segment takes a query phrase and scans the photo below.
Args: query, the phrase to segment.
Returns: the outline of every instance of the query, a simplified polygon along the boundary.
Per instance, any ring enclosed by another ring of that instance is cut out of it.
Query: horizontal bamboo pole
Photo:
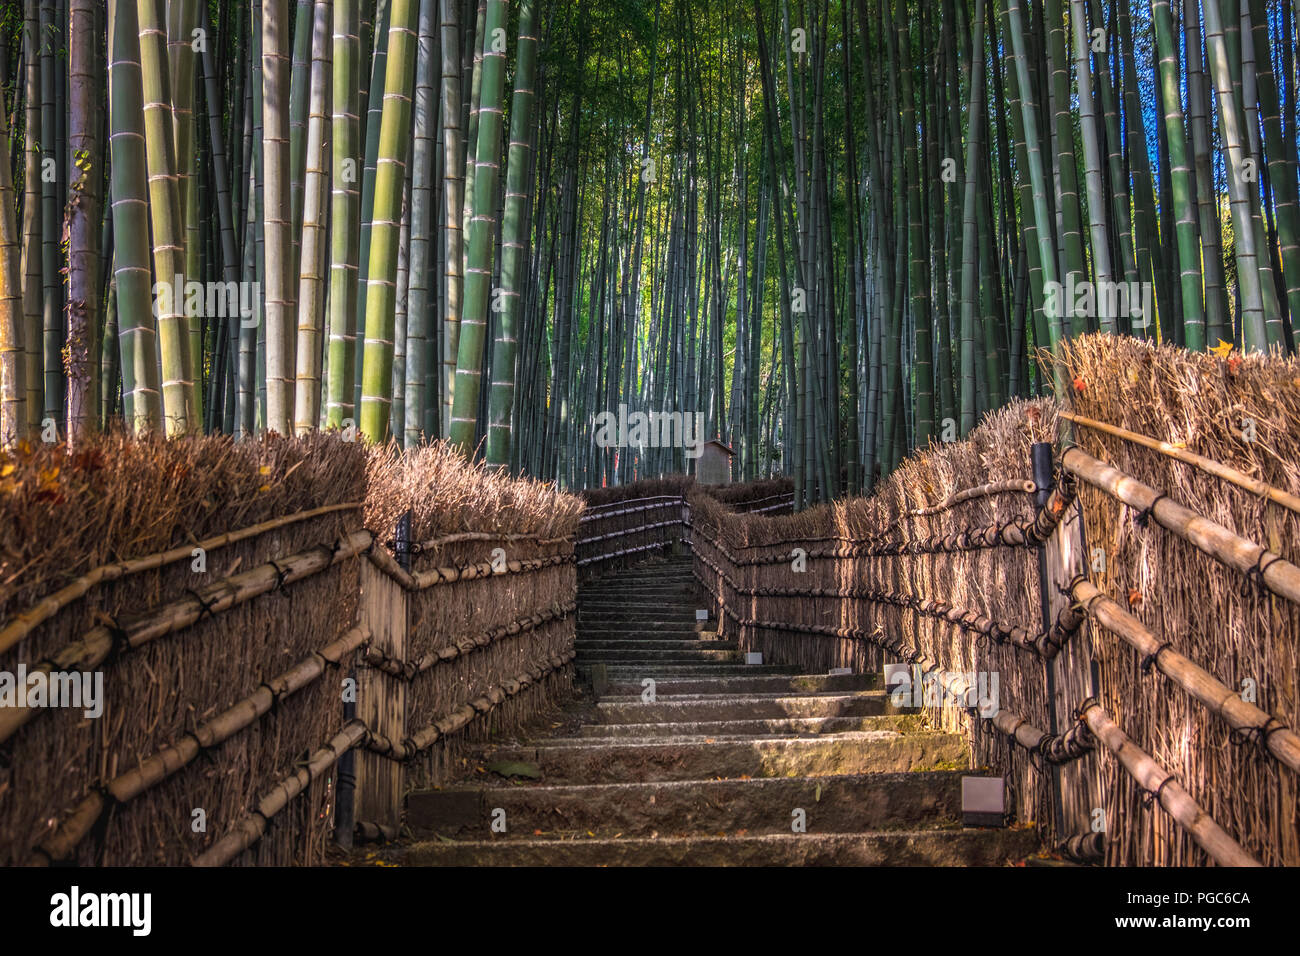
[[[836,588],[790,588],[742,587],[735,584],[721,567],[702,554],[697,553],[696,557],[719,577],[733,594],[744,597],[776,597],[806,600],[821,597],[852,600],[865,600],[910,609],[919,614],[951,623],[1001,644],[1008,643],[1022,650],[1035,653],[1047,660],[1051,660],[1077,631],[1085,616],[1073,607],[1065,606],[1058,614],[1051,628],[1037,633],[1023,626],[1002,624],[980,613],[937,600],[868,587]]]
[[[650,502],[671,503],[681,503],[684,499],[684,495],[668,495],[664,496],[653,496],[638,498],[623,499],[596,506],[586,508],[580,521],[591,520],[612,516],[603,512],[633,504],[645,506],[636,510],[647,510],[654,507],[662,507],[666,504],[645,504]]]
[[[628,555],[652,550],[667,547],[674,543],[673,540],[654,542],[649,544],[579,559],[576,563],[581,566],[600,561],[615,559]]]
[[[1300,514],[1300,497],[1285,491],[1212,459],[1197,454],[1177,445],[1150,437],[1115,425],[1061,410],[1057,413],[1062,417],[1076,423],[1137,444],[1194,467]]]
[[[1076,447],[1070,447],[1062,454],[1061,461],[1065,469],[1131,507],[1150,514],[1159,524],[1226,565],[1246,574],[1256,576],[1270,591],[1300,604],[1300,568],[1257,544],[1202,516]]]
[[[193,862],[195,866],[221,866],[229,862],[260,839],[266,829],[268,822],[336,762],[342,754],[362,743],[367,737],[366,727],[360,720],[350,722],[323,747],[292,773],[283,778],[259,802],[257,808]]]
[[[120,652],[134,650],[158,638],[190,626],[207,614],[215,615],[275,589],[317,574],[370,548],[374,540],[368,530],[361,530],[337,541],[334,546],[321,545],[225,578],[174,601],[120,622],[120,632],[104,625],[93,628],[80,639],[70,643],[50,658],[29,668],[29,673],[41,672],[92,671],[110,657],[116,648]],[[0,708],[0,742],[6,740],[44,708]]]
[[[245,528],[211,537],[162,552],[95,568],[17,615],[0,630],[0,654],[28,635],[34,628],[100,584],[145,571],[156,569],[191,557],[195,548],[212,551],[285,526],[340,511],[361,508],[362,502],[350,502],[312,509],[273,519]]]
[[[1160,804],[1193,839],[1216,863],[1226,866],[1260,866],[1259,862],[1252,857],[1211,818],[1202,809],[1174,777],[1134,743],[1113,721],[1108,713],[1094,700],[1081,709],[1080,714],[1095,737],[1110,751],[1144,791],[1157,796]]]
[[[1059,736],[1043,731],[1031,724],[1022,716],[1001,708],[991,719],[993,725],[998,731],[1011,738],[1019,745],[1033,753],[1038,753],[1050,763],[1061,764],[1071,761],[1095,749],[1095,741],[1086,725],[1081,721],[1073,725]]]
[[[547,567],[573,562],[575,556],[570,552],[530,559],[508,561],[504,571],[495,572],[491,561],[458,567],[441,567],[415,573],[409,572],[400,566],[393,556],[381,549],[370,550],[367,556],[372,564],[407,591],[416,591],[439,585],[484,578],[504,574],[527,573]]]
[[[112,780],[104,789],[90,792],[71,813],[64,815],[62,824],[42,841],[29,863],[39,865],[68,859],[102,815],[107,805],[105,794],[120,804],[130,801],[190,764],[202,751],[216,746],[253,724],[279,703],[319,678],[329,665],[335,665],[369,638],[368,628],[361,626],[350,629],[330,644],[300,661],[287,671],[270,680],[226,710],[143,761],[136,767]]]
[[[681,505],[686,499],[681,496],[665,496],[656,503],[638,505],[631,507],[624,507],[613,510],[595,510],[589,509],[580,517],[580,523],[601,520],[623,515]],[[616,505],[624,505],[628,502],[616,502],[602,507],[608,509]],[[628,501],[641,500],[651,501],[656,499],[631,499]]]
[[[601,541],[624,536],[632,535],[682,523],[682,519],[678,518],[629,528],[617,530],[602,534],[578,539],[574,542],[576,547],[586,546]]]
[[[780,501],[784,504],[792,505],[794,497],[792,492],[766,496],[748,501],[734,503],[730,508],[737,513],[753,513],[758,511],[769,510],[756,508],[754,506],[767,501]],[[719,502],[725,506],[727,503]]]
[[[527,541],[541,545],[549,545],[569,543],[570,539],[564,537],[542,538],[535,534],[492,532],[470,532],[453,533],[416,544],[413,549],[413,554],[432,550],[451,544],[469,541]]]
[[[393,741],[380,734],[372,733],[366,743],[368,749],[382,756],[399,761],[409,760],[441,739],[462,729],[479,716],[484,715],[509,698],[514,696],[558,670],[577,656],[573,649],[561,655],[556,655],[509,680],[493,686],[482,695],[428,725],[402,741]]]
[[[1094,862],[1102,860],[1104,856],[1106,843],[1104,832],[1090,831],[1071,836],[1060,844],[1059,851],[1067,858],[1082,862]]]
[[[363,660],[368,666],[374,667],[392,676],[409,681],[419,674],[481,648],[489,646],[501,638],[527,632],[552,621],[564,619],[574,612],[578,606],[575,600],[563,605],[517,619],[499,627],[471,636],[464,636],[436,650],[430,651],[414,661],[405,661],[390,656],[374,646],[367,647]]]
[[[1262,744],[1281,762],[1300,774],[1300,736],[1265,711],[1243,700],[1239,694],[1161,640],[1138,619],[1086,580],[1080,579],[1071,586],[1071,594],[1102,627],[1120,637],[1153,663],[1158,670],[1236,730],[1255,734],[1262,738]]]
[[[905,511],[895,520],[894,524],[906,517],[925,517],[944,512],[959,504],[979,498],[1008,493],[1034,493],[1037,489],[1036,484],[1030,479],[995,482],[961,490],[933,505]]]

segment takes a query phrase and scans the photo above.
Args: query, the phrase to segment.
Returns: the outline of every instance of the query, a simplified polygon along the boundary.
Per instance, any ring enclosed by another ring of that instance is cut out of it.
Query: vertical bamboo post
[[[1036,486],[1035,503],[1040,509],[1046,504],[1054,484],[1053,469],[1053,449],[1051,443],[1035,442],[1031,447],[1032,476]],[[1044,545],[1037,548],[1041,613],[1044,630],[1050,629],[1052,621],[1052,566],[1049,561],[1048,548]],[[1061,776],[1059,766],[1053,765],[1051,769],[1052,793],[1055,832],[1060,839],[1063,825],[1061,803]],[[1049,733],[1059,734],[1056,703],[1055,668],[1049,664],[1045,669],[1049,702]]]
[[[408,603],[406,590],[367,560],[361,563],[361,621],[369,627],[372,647],[390,657],[405,658],[408,621]],[[358,757],[355,809],[355,820],[396,827],[400,825],[403,811],[404,772],[401,762],[364,750]],[[360,670],[357,692],[357,714],[373,731],[396,744],[407,738],[405,682],[376,668],[363,666]],[[410,511],[399,519],[395,533],[396,559],[406,571],[410,565]]]
[[[1061,589],[1077,575],[1087,571],[1087,556],[1083,541],[1081,508],[1076,500],[1075,508],[1059,524],[1045,545],[1039,548],[1040,596],[1044,629],[1049,629],[1059,614],[1073,599]],[[1091,642],[1085,625],[1045,667],[1049,702],[1049,731],[1055,735],[1075,723],[1074,710],[1084,699],[1095,695]],[[1096,757],[1090,754],[1064,765],[1054,765],[1052,771],[1054,822],[1058,842],[1089,829],[1094,808],[1100,806],[1101,798]],[[1032,448],[1033,479],[1037,487],[1036,502],[1041,507],[1054,487],[1052,443],[1035,443]]]

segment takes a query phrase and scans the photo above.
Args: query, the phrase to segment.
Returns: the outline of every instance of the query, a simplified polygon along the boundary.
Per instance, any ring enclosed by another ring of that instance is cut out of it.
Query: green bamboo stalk
[[[327,97],[330,85],[331,24],[332,6],[330,0],[315,0],[311,37],[311,68],[305,178],[303,204],[296,354],[295,409],[294,431],[300,435],[315,429],[319,424],[321,395],[321,341],[325,307],[326,209],[330,170],[326,169],[327,117]]]
[[[414,0],[392,0],[388,33],[382,116],[379,134],[374,203],[366,293],[360,430],[372,442],[384,442],[389,436],[393,357],[395,292],[402,196],[410,127],[410,103],[414,72],[418,3]]]
[[[509,465],[512,435],[510,416],[516,384],[516,333],[522,298],[522,277],[524,252],[529,226],[527,221],[530,147],[529,139],[532,128],[532,109],[536,94],[533,88],[537,39],[533,31],[534,0],[520,0],[514,90],[512,100],[505,210],[503,220],[501,280],[504,307],[499,314],[494,348],[487,446],[488,465]]]
[[[111,200],[114,229],[114,279],[119,320],[118,339],[121,361],[123,409],[127,425],[136,433],[155,432],[161,428],[163,410],[158,359],[158,339],[151,287],[147,163],[143,107],[143,86],[135,0],[109,0],[109,97]]]
[[[297,283],[300,272],[301,241],[303,237],[306,165],[308,161],[307,145],[309,117],[309,100],[313,68],[313,0],[297,0],[293,33],[292,64],[290,74],[290,142],[289,150],[290,182],[292,256],[289,274],[291,283]]]
[[[69,144],[79,176],[71,185],[66,215],[69,248],[68,271],[66,368],[67,372],[67,439],[72,446],[97,427],[97,362],[96,341],[99,329],[99,241],[101,232],[100,197],[103,170],[98,167],[99,53],[96,41],[96,3],[92,0],[71,0],[69,26],[70,115]]]
[[[1052,130],[1056,151],[1054,170],[1058,189],[1056,207],[1061,222],[1060,239],[1062,248],[1061,273],[1066,278],[1073,274],[1086,276],[1086,269],[1080,220],[1080,209],[1068,65],[1065,47],[1065,18],[1061,0],[1045,0],[1043,10],[1047,23],[1047,59],[1053,109]],[[1072,311],[1068,326],[1070,335],[1079,335],[1087,330],[1087,315],[1074,315]]]
[[[358,284],[356,334],[358,338],[364,340],[366,319],[367,288],[373,218],[376,171],[382,114],[390,12],[389,0],[379,0],[376,11],[373,54],[369,76],[367,113],[364,131],[364,167],[360,200],[360,220]],[[355,364],[354,405],[359,408],[362,392],[363,363],[360,354]]]
[[[262,57],[265,269],[266,277],[265,366],[266,400],[266,429],[284,435],[291,434],[296,341],[291,286],[293,279],[292,205],[290,191],[292,173],[289,149],[289,58],[287,54],[289,38],[286,3],[264,0],[262,11]]]
[[[1175,213],[1182,310],[1180,318],[1183,326],[1185,347],[1193,352],[1203,350],[1206,345],[1204,312],[1201,295],[1201,254],[1197,232],[1192,175],[1186,151],[1187,139],[1181,103],[1178,43],[1168,0],[1150,0],[1158,55],[1159,81],[1161,85],[1171,170],[1171,184]]]
[[[166,40],[174,156],[181,231],[178,237],[183,274],[189,279],[200,279],[199,264],[200,227],[194,150],[195,136],[194,116],[195,32],[199,25],[200,2],[180,0],[165,0],[167,33]],[[202,420],[202,371],[203,367],[202,322],[194,315],[188,323],[189,364],[193,379],[193,423],[196,428]],[[203,46],[212,38],[203,36]]]
[[[1187,93],[1200,239],[1204,280],[1204,294],[1208,342],[1233,339],[1224,272],[1222,241],[1216,189],[1212,170],[1209,125],[1209,103],[1206,90],[1204,60],[1202,49],[1200,0],[1186,0],[1183,17],[1187,63]]]
[[[480,92],[472,215],[470,220],[464,308],[462,315],[450,440],[466,456],[473,454],[477,425],[487,307],[491,292],[492,270],[492,243],[496,220],[496,192],[501,146],[501,120],[504,77],[506,0],[488,0],[484,22]]]
[[[460,158],[462,148],[461,105],[459,0],[441,0],[442,75],[441,80],[441,118],[443,142],[444,198],[443,252],[444,268],[443,286],[442,389],[441,434],[445,439],[449,435],[455,384],[455,374],[459,343],[460,313],[463,302],[463,234],[461,216],[464,203],[464,166]]]
[[[58,221],[59,194],[57,176],[47,174],[58,168],[62,159],[56,148],[56,128],[62,105],[56,106],[56,54],[54,46],[57,35],[54,0],[42,0],[40,10],[41,68],[41,127],[40,131],[42,204],[42,320],[44,403],[42,420],[60,421],[63,417],[64,397],[61,354],[64,340],[62,316],[59,307],[62,289],[59,279],[59,247],[60,233]]]
[[[412,150],[410,229],[408,260],[409,282],[407,293],[406,366],[404,404],[404,442],[407,447],[417,445],[425,436],[425,418],[429,400],[426,394],[430,357],[428,343],[434,336],[430,323],[432,310],[429,292],[431,239],[437,224],[437,209],[434,203],[434,154],[437,148],[437,102],[434,87],[438,59],[436,51],[438,0],[420,0],[417,60],[413,113],[414,132]]]
[[[1233,83],[1219,0],[1204,0],[1202,5],[1205,25],[1205,37],[1211,76],[1219,107],[1219,124],[1225,152],[1230,205],[1234,228],[1238,286],[1241,302],[1242,345],[1244,350],[1265,350],[1268,343],[1261,287],[1261,279],[1248,186],[1244,179],[1245,140],[1241,112],[1233,92]]]
[[[1278,251],[1286,293],[1287,311],[1292,330],[1300,323],[1300,201],[1295,174],[1287,160],[1277,80],[1269,44],[1268,22],[1263,0],[1250,0],[1250,12],[1258,69],[1258,90],[1269,175],[1275,198]]]
[[[43,354],[42,221],[41,150],[39,145],[41,125],[41,44],[39,0],[25,0],[23,42],[25,102],[24,149],[23,256],[23,293],[26,401],[27,429],[38,430],[44,406]]]
[[[1057,281],[1056,254],[1051,235],[1047,198],[1047,185],[1042,158],[1042,142],[1039,135],[1036,111],[1032,104],[1030,92],[1033,88],[1029,73],[1023,20],[1021,14],[1021,0],[1008,0],[1007,10],[1010,21],[1010,32],[1019,87],[1021,94],[1021,112],[1033,193],[1032,212],[1038,231],[1043,288]],[[1054,352],[1065,333],[1059,309],[1051,309],[1047,315],[1050,347]]]
[[[26,353],[23,340],[23,322],[20,245],[10,164],[10,138],[8,124],[8,109],[0,119],[0,448],[6,447],[27,433],[26,392]]]
[[[333,36],[332,145],[330,236],[331,251],[329,303],[330,324],[327,423],[330,428],[343,428],[348,420],[354,425],[354,384],[356,360],[356,315],[359,244],[358,224],[360,201],[358,178],[360,161],[359,121],[360,39],[358,29],[359,0],[335,0]]]
[[[162,371],[163,412],[167,435],[182,435],[197,427],[196,385],[192,371],[187,318],[184,313],[183,237],[175,159],[165,33],[155,0],[137,0],[137,9],[144,104],[143,108],[153,245],[154,272],[157,279],[155,292]]]
[[[1090,41],[1085,0],[1071,0],[1070,12],[1075,50],[1076,72],[1080,105],[1080,130],[1085,156],[1085,178],[1093,272],[1098,285],[1113,281],[1106,212],[1105,189],[1102,173],[1101,148],[1093,94]],[[1102,332],[1111,333],[1115,332],[1115,318],[1103,305],[1098,324]]]

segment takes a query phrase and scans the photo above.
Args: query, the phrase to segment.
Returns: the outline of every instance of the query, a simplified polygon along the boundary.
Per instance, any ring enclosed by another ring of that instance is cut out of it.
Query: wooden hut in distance
[[[718,439],[712,439],[703,444],[700,456],[696,461],[695,474],[696,481],[702,484],[725,484],[731,482],[731,459],[734,455],[734,451]]]

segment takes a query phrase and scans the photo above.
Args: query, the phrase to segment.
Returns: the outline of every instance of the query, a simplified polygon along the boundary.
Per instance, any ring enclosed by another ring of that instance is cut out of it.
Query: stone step
[[[648,607],[643,609],[630,609],[624,605],[611,605],[607,607],[588,607],[580,606],[578,610],[578,621],[592,623],[612,620],[619,623],[634,622],[686,624],[694,625],[697,619],[694,609],[663,606]]]
[[[459,866],[740,866],[992,866],[1022,860],[1039,849],[1033,829],[980,829],[964,828],[831,834],[799,833],[692,836],[688,837],[626,837],[611,839],[510,840],[506,839],[458,842],[424,842],[387,851],[385,857],[397,864]]]
[[[647,639],[592,638],[579,636],[576,642],[576,649],[580,652],[602,650],[618,651],[625,650],[695,650],[732,651],[739,650],[736,641],[661,638]]]
[[[624,649],[588,648],[578,645],[577,660],[578,664],[604,662],[624,668],[639,667],[643,665],[705,663],[711,661],[733,663],[743,659],[739,651],[734,650],[698,649],[666,649],[642,648]]]
[[[584,583],[582,587],[596,589],[613,585],[624,584],[634,585],[642,584],[695,582],[697,579],[691,566],[678,566],[670,568],[656,569],[649,573],[630,573],[626,570],[614,571]]]
[[[604,586],[596,586],[584,589],[581,593],[584,600],[611,600],[629,596],[662,595],[683,598],[695,592],[698,586],[693,582],[662,583],[648,582],[628,582],[624,584],[611,584]]]
[[[883,691],[863,693],[791,696],[782,694],[760,695],[706,695],[665,697],[660,693],[656,702],[642,702],[639,697],[603,699],[597,703],[597,715],[604,724],[685,723],[690,722],[798,718],[859,717],[886,714],[889,702]]]
[[[663,601],[653,597],[631,597],[606,598],[588,597],[579,599],[578,606],[579,612],[600,611],[645,613],[660,613],[688,615],[694,620],[694,611],[707,606],[694,600],[683,600]]]
[[[877,685],[877,676],[872,674],[831,675],[781,674],[766,674],[758,669],[768,665],[733,665],[741,669],[739,673],[717,672],[715,676],[657,682],[656,697],[709,694],[800,693],[815,693],[827,691],[857,691],[874,689]],[[642,692],[639,677],[634,681],[615,681],[615,674],[609,674],[610,684],[601,699],[623,695],[639,698]]]
[[[614,723],[588,724],[579,728],[579,736],[584,738],[603,739],[613,738],[626,739],[672,736],[742,737],[823,735],[866,730],[891,730],[902,733],[919,732],[925,729],[920,715],[875,715],[864,716],[752,718],[733,720],[713,720],[680,722]]]
[[[690,624],[676,624],[660,628],[620,627],[615,626],[598,628],[584,627],[580,629],[580,637],[601,640],[615,639],[645,641],[668,637],[687,640],[696,639],[699,632]]]
[[[538,766],[545,782],[597,783],[657,780],[711,779],[717,777],[779,777],[822,774],[900,772],[931,769],[951,769],[968,764],[966,743],[960,735],[934,733],[904,734],[888,731],[865,731],[820,738],[782,738],[755,740],[720,738],[711,743],[702,740],[665,738],[645,743],[604,742],[503,748],[493,753],[491,760],[521,761]]]
[[[624,664],[611,665],[607,670],[608,694],[641,694],[643,690],[641,682],[648,677],[661,684],[715,677],[737,677],[746,676],[787,677],[797,674],[799,668],[788,665],[749,665],[741,663],[724,663],[717,662],[695,664],[647,663],[642,665]]]
[[[465,839],[493,839],[492,812],[504,808],[508,838],[531,836],[534,832],[645,836],[656,832],[665,836],[743,831],[751,833],[790,833],[794,808],[804,809],[807,834],[880,830],[928,825],[961,826],[961,771],[919,773],[862,774],[825,777],[766,778],[640,783],[499,786],[414,792],[408,796],[406,822],[412,831]]]

